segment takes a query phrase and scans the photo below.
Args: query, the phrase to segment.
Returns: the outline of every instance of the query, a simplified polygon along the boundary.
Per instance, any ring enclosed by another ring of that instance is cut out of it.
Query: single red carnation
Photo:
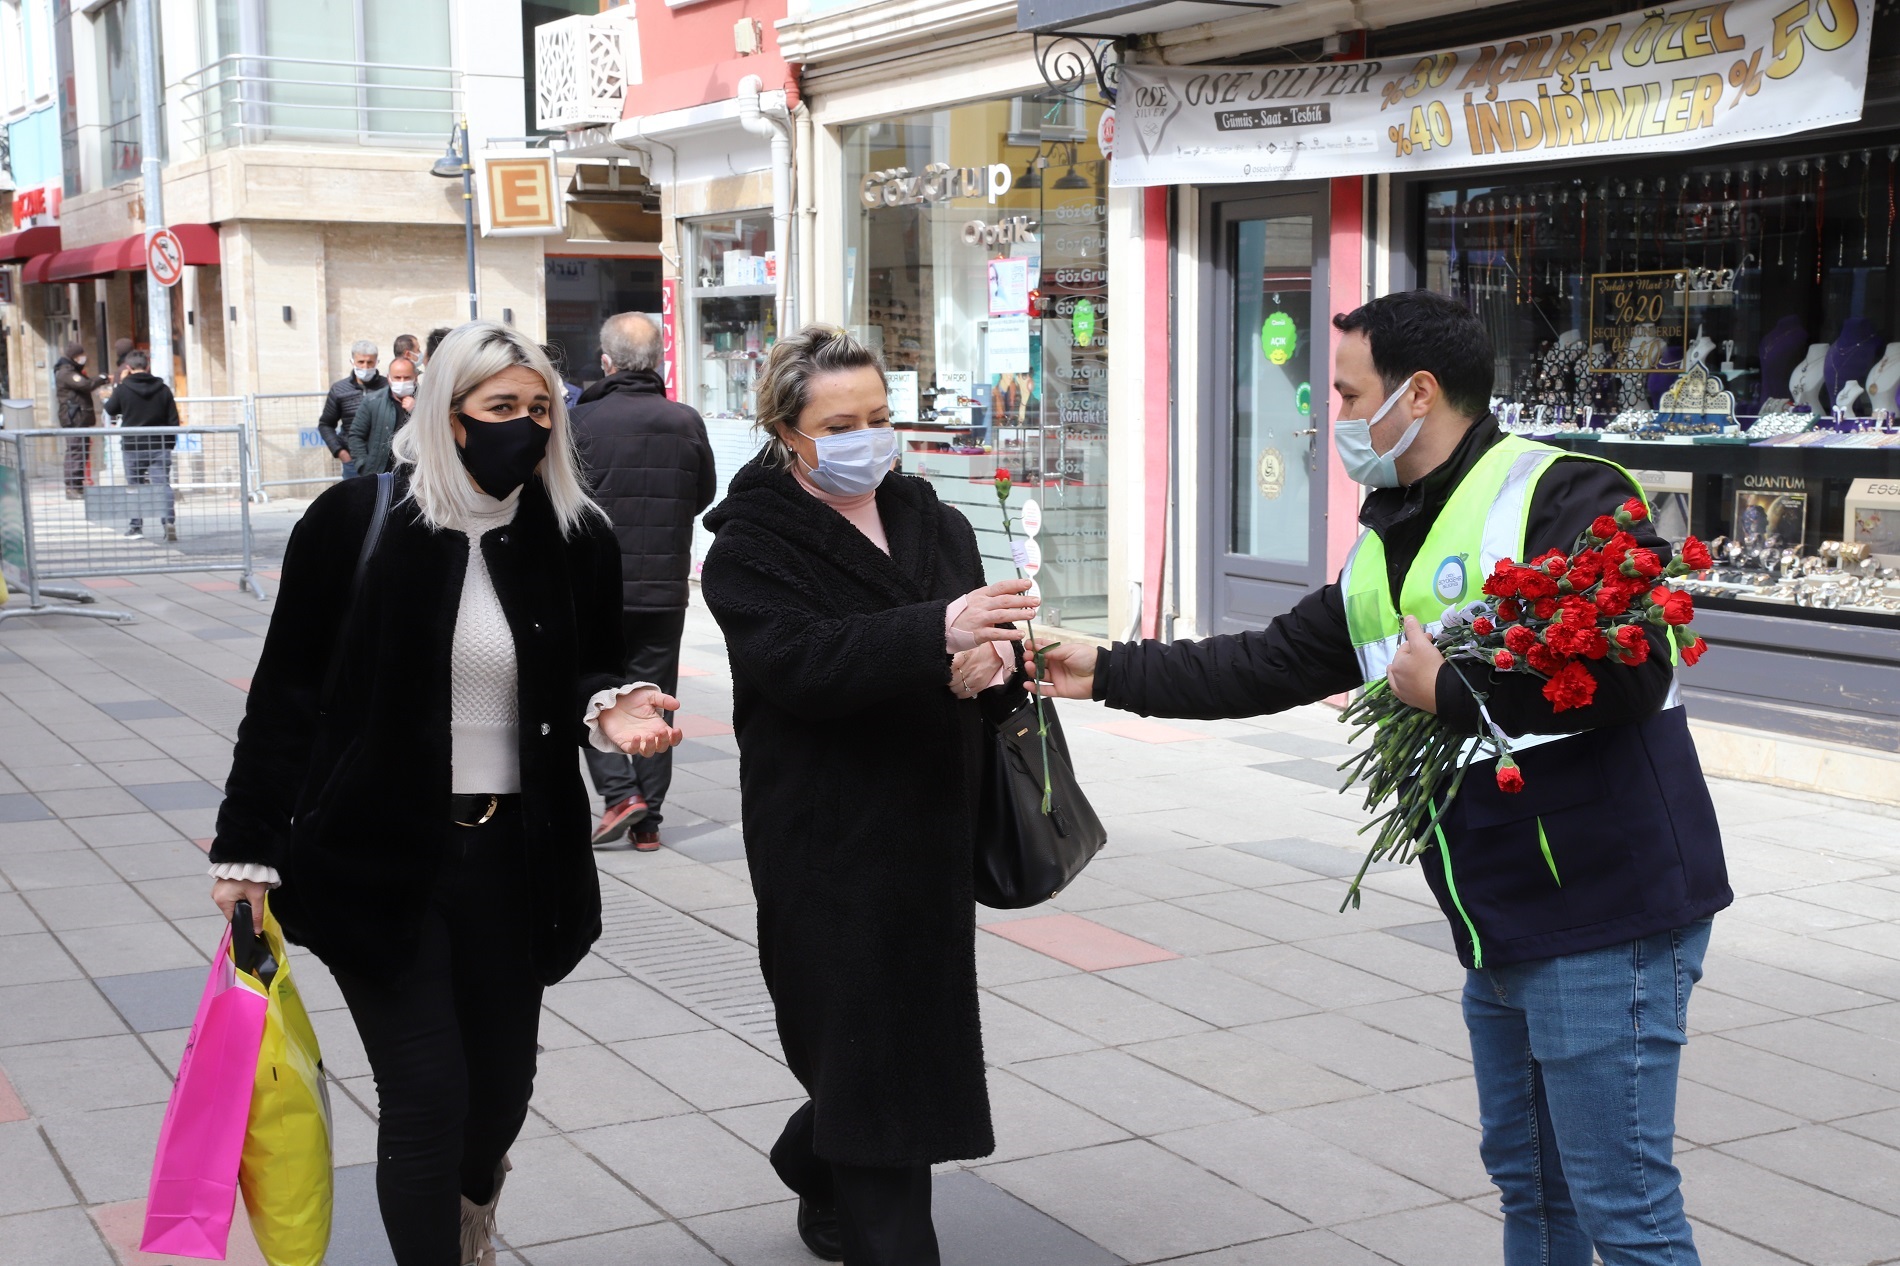
[[[1681,648],[1680,654],[1684,664],[1688,666],[1694,666],[1701,657],[1707,652],[1708,648],[1706,641],[1698,636],[1690,645]]]
[[[1592,660],[1601,660],[1609,653],[1609,641],[1599,629],[1592,627],[1586,631],[1580,640],[1580,653],[1585,657]]]
[[[1492,657],[1493,666],[1500,671],[1511,671],[1515,666],[1515,658],[1510,650],[1497,650]]]
[[[1540,620],[1547,620],[1552,619],[1558,610],[1558,603],[1556,597],[1545,597],[1536,600],[1533,606],[1533,615]]]
[[[1507,622],[1521,619],[1522,609],[1520,604],[1514,600],[1507,598],[1499,603],[1498,610],[1499,617]]]
[[[1009,482],[1013,479],[1009,469],[998,467],[994,473],[994,479],[999,482]]]
[[[1489,637],[1497,630],[1495,624],[1488,617],[1480,616],[1475,619],[1472,624],[1472,631],[1479,637]]]
[[[1707,545],[1692,534],[1685,540],[1680,555],[1683,562],[1693,570],[1706,570],[1714,567],[1714,561]]]
[[[1499,790],[1507,794],[1517,794],[1523,790],[1525,781],[1519,767],[1507,757],[1502,757],[1499,763],[1496,774],[1496,779]]]
[[[1636,539],[1627,532],[1620,531],[1603,546],[1601,551],[1606,570],[1615,569],[1623,562],[1629,551],[1637,547]]]
[[[1554,548],[1532,561],[1531,566],[1536,569],[1541,570],[1548,576],[1555,577],[1563,574],[1568,568],[1568,560],[1562,552]]]
[[[1671,590],[1662,604],[1667,623],[1671,625],[1686,625],[1693,621],[1695,613],[1693,596],[1686,592],[1677,590]]]
[[[1563,666],[1543,688],[1543,696],[1552,703],[1554,713],[1586,706],[1592,701],[1596,687],[1596,680],[1580,662],[1572,661]]]
[[[1555,598],[1559,593],[1555,580],[1549,575],[1540,569],[1527,569],[1520,572],[1517,597],[1530,602]]]
[[[1628,611],[1631,596],[1624,587],[1612,584],[1606,581],[1596,596],[1595,604],[1604,617],[1620,617]]]
[[[1603,577],[1603,555],[1594,551],[1587,551],[1573,556],[1567,578],[1573,590],[1580,592],[1588,589]]]
[[[1530,667],[1538,673],[1548,677],[1557,674],[1566,664],[1566,658],[1542,643],[1537,643],[1529,648],[1527,657]]]
[[[1520,570],[1509,558],[1500,560],[1481,588],[1486,595],[1503,598],[1516,596],[1518,589],[1518,574]]]
[[[1641,498],[1633,497],[1625,502],[1621,508],[1621,514],[1628,517],[1631,521],[1640,522],[1648,519],[1649,513],[1647,505]]]
[[[1639,625],[1623,625],[1616,630],[1615,638],[1620,661],[1627,666],[1637,666],[1647,661],[1651,651],[1651,645],[1647,636]]]
[[[1590,530],[1591,535],[1600,540],[1607,541],[1616,535],[1619,529],[1616,520],[1607,514],[1595,519]]]
[[[1521,625],[1513,625],[1505,631],[1504,638],[1505,644],[1509,651],[1521,656],[1527,654],[1532,646],[1537,644],[1536,635],[1529,629]]]

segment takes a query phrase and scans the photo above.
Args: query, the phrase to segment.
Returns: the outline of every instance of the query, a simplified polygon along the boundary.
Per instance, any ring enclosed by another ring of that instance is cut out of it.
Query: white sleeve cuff
[[[277,871],[273,868],[262,864],[225,862],[212,864],[208,872],[213,878],[266,884],[272,890],[282,885]]]
[[[652,682],[635,682],[614,688],[596,692],[590,699],[583,719],[589,733],[589,745],[596,750],[609,753],[619,753],[620,749],[602,735],[598,725],[599,713],[616,705],[621,696],[646,687],[658,688]]]

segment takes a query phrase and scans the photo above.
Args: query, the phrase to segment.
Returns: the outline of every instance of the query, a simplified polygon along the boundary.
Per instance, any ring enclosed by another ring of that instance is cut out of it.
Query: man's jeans
[[[347,479],[357,476],[357,463],[353,460],[341,462],[341,478]]]
[[[1609,948],[1467,973],[1463,1009],[1471,1040],[1480,1105],[1483,1161],[1502,1194],[1505,1266],[1590,1266],[1593,1246],[1606,1266],[1700,1266],[1686,1218],[1673,1153],[1677,1080],[1690,991],[1700,977],[1712,923],[1707,921]]]
[[[170,448],[133,447],[129,444],[124,448],[125,477],[128,485],[161,485],[167,488],[166,507],[162,521],[170,526],[175,520],[175,497],[170,487],[169,477],[173,454]],[[130,527],[142,529],[142,517],[132,517]],[[171,437],[165,437],[168,446]]]

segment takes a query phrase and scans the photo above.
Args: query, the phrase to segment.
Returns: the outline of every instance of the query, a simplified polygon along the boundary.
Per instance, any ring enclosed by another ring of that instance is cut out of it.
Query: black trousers
[[[940,1254],[931,1213],[931,1177],[929,1165],[889,1168],[848,1165],[822,1160],[813,1152],[814,1106],[809,1101],[792,1114],[772,1150],[769,1159],[783,1182],[799,1196],[816,1204],[836,1205],[844,1247],[844,1266],[940,1266]]]
[[[91,437],[82,436],[64,440],[63,478],[65,488],[69,491],[82,490],[86,482],[90,457]],[[83,426],[93,426],[93,420],[83,420]]]
[[[523,1126],[533,1083],[542,988],[533,974],[524,887],[516,870],[521,844],[519,809],[510,805],[481,827],[454,827],[453,845],[434,890],[414,915],[421,920],[421,943],[416,959],[397,975],[368,977],[336,974],[374,1072],[379,1102],[377,1191],[385,1227],[398,1266],[459,1266],[460,1196],[482,1204],[491,1198],[498,1167]]]
[[[626,655],[625,680],[653,682],[669,695],[677,695],[680,647],[685,619],[685,610],[675,611],[623,611],[622,618]],[[601,752],[589,745],[584,747],[592,781],[606,808],[636,794],[648,805],[648,814],[636,829],[654,830],[662,823],[661,807],[670,785],[673,758],[670,750],[651,757],[631,756],[616,752]],[[670,724],[674,714],[665,714]]]

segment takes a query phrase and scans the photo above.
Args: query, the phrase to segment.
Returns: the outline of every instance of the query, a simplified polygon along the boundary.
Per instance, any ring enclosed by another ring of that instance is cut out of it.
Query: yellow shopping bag
[[[248,907],[240,902],[232,947],[238,968],[267,993],[269,1001],[238,1180],[255,1238],[270,1266],[320,1266],[329,1244],[333,1204],[331,1115],[318,1041],[292,977],[279,925],[266,906],[261,937],[249,936]]]

